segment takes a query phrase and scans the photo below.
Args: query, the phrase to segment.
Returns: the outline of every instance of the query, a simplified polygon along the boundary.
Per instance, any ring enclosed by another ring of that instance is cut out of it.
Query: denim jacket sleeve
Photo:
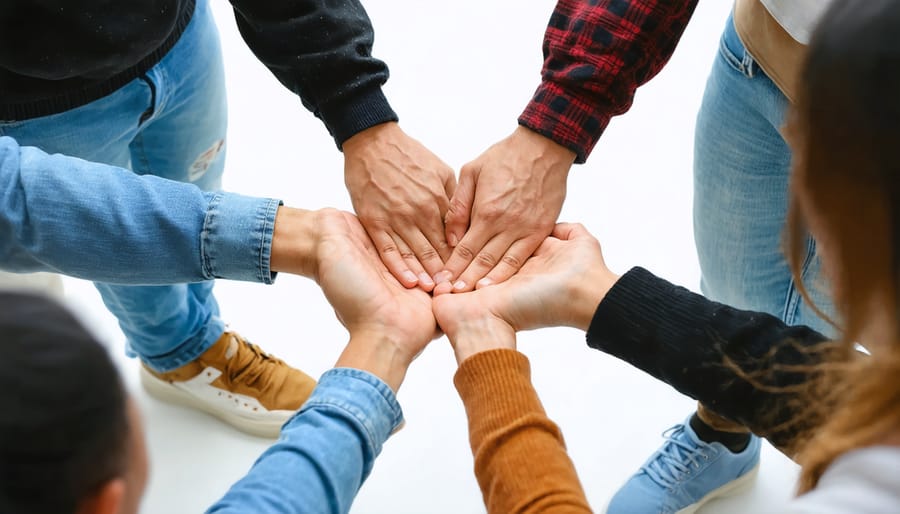
[[[359,489],[370,472],[383,444],[402,422],[403,415],[392,390],[378,378],[366,372],[348,368],[337,368],[324,373],[311,397],[297,414],[283,426],[279,440],[260,457],[246,476],[231,487],[224,497],[207,511],[211,514],[238,513],[332,514],[348,512]]]
[[[204,192],[195,186],[149,176],[139,176],[127,170],[60,155],[49,155],[33,147],[20,147],[13,138],[0,137],[0,269],[17,272],[52,271],[95,281],[126,284],[161,284],[191,282],[220,278],[271,283],[276,275],[269,269],[272,235],[279,200],[254,198],[234,194]]]

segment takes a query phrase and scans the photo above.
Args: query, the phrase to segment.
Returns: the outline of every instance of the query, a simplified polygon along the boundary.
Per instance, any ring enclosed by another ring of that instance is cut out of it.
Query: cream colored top
[[[808,44],[811,34],[819,20],[834,0],[760,0],[778,23],[793,39],[802,44]]]

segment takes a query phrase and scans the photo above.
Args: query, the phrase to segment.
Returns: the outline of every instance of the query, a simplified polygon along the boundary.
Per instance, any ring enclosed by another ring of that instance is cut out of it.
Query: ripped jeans
[[[227,121],[224,73],[218,33],[207,1],[198,1],[192,20],[175,46],[154,68],[111,94],[85,105],[57,114],[25,120],[0,123],[0,135],[13,137],[20,145],[35,146],[49,153],[58,153],[129,169],[139,174],[150,174],[174,180],[193,183],[205,190],[219,190],[224,166],[224,149]],[[225,330],[213,292],[213,280],[198,283],[163,286],[125,286],[96,283],[105,304],[116,317],[127,338],[129,352],[159,371],[169,371],[194,360],[218,339]],[[91,220],[75,219],[64,212],[33,213],[57,217],[61,230],[82,230],[81,226]],[[156,256],[148,254],[144,263],[136,262],[135,267],[150,267]],[[141,213],[123,213],[119,222],[124,223]],[[157,250],[165,253],[169,241],[158,241]],[[159,205],[159,209],[177,209],[177,206]]]

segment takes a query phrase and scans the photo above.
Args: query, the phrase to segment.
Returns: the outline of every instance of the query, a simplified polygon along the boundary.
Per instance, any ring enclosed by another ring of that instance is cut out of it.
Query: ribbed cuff
[[[380,87],[375,87],[357,94],[353,97],[321,108],[320,115],[340,150],[344,142],[354,135],[373,126],[392,121],[398,121],[398,117],[391,107]]]
[[[644,339],[658,331],[667,323],[671,322],[669,307],[674,307],[666,302],[674,286],[640,267],[635,267],[619,278],[603,299],[596,310],[586,335],[587,342],[590,347],[603,350],[607,343],[614,344]],[[666,309],[655,308],[661,304],[665,305]]]
[[[454,383],[466,409],[471,424],[481,430],[489,430],[506,426],[527,411],[545,413],[531,382],[530,364],[526,356],[514,350],[504,349],[495,349],[475,354],[465,360],[459,367],[454,377]]]
[[[269,284],[273,283],[277,275],[270,267],[272,240],[277,209],[281,204],[280,200],[250,197],[231,193],[206,193],[209,203],[201,235],[201,255],[204,273],[209,278],[220,278],[258,282]]]
[[[394,393],[388,385],[373,374],[353,368],[335,368],[325,372],[320,378],[317,387],[298,413],[298,415],[312,408],[321,407],[340,409],[357,420],[365,428],[372,447],[379,454],[384,443],[404,421],[403,413]]]

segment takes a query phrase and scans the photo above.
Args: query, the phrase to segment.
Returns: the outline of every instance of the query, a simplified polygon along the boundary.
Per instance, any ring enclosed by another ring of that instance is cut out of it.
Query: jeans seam
[[[784,322],[789,325],[794,325],[800,305],[804,301],[794,277],[792,277],[789,284],[788,291],[788,296],[785,311],[782,317]],[[799,279],[805,281],[809,269],[813,262],[815,255],[815,241],[811,238],[807,238],[807,252],[801,267]]]
[[[142,174],[151,174],[156,175],[150,168],[150,161],[143,143],[143,139],[142,135],[139,131],[132,140],[132,145],[138,151],[132,152],[133,156],[136,153],[141,166],[140,169],[134,170]],[[135,167],[133,162],[131,166]]]
[[[215,258],[213,254],[215,250],[210,238],[212,232],[216,230],[215,225],[215,219],[218,213],[218,209],[222,199],[222,194],[219,193],[214,195],[209,202],[201,231],[200,246],[200,256],[202,272],[206,278],[211,279],[216,278],[216,273],[213,262]]]

